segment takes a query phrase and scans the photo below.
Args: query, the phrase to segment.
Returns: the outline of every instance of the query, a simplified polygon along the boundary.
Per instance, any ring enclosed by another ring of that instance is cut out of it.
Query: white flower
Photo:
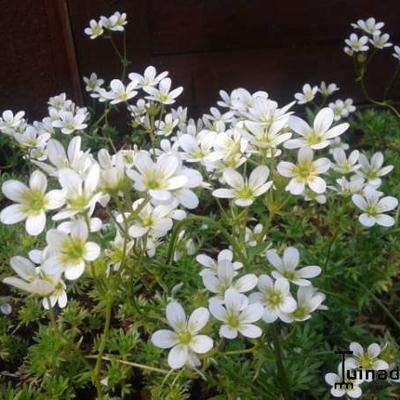
[[[182,93],[183,89],[182,87],[179,87],[171,91],[170,92],[171,86],[171,78],[163,78],[159,83],[157,88],[149,86],[143,87],[144,91],[151,95],[145,98],[167,105],[175,103],[175,98],[179,96]]]
[[[12,312],[12,306],[8,303],[4,303],[0,304],[0,312],[4,315],[10,315]]]
[[[169,351],[168,360],[169,366],[173,369],[177,369],[181,368],[186,364],[192,367],[196,367],[201,364],[196,354],[204,354],[211,350],[213,346],[213,341],[209,336],[198,334],[207,324],[209,317],[209,312],[205,307],[196,308],[187,320],[184,310],[178,302],[172,302],[167,305],[166,314],[167,321],[173,331],[165,329],[159,330],[154,333],[151,338],[152,343],[159,348],[166,349],[173,348]]]
[[[354,369],[361,369],[363,373],[363,380],[370,383],[373,379],[370,374],[366,374],[366,370],[385,370],[389,368],[388,363],[378,358],[381,352],[381,347],[377,343],[373,343],[369,345],[365,352],[363,348],[360,344],[356,342],[352,342],[349,347],[353,354],[351,357],[346,359],[346,364],[349,368]]]
[[[196,257],[196,261],[204,267],[200,273],[202,276],[205,272],[209,273],[218,274],[218,268],[219,264],[223,261],[227,261],[231,263],[231,268],[235,271],[243,267],[242,263],[233,261],[233,254],[231,250],[226,249],[219,252],[216,260],[205,254],[200,254]]]
[[[348,39],[345,39],[345,42],[353,52],[363,52],[368,51],[369,48],[367,44],[369,40],[367,36],[361,36],[359,39],[357,35],[358,34],[352,33]]]
[[[292,133],[288,131],[287,126],[288,119],[282,118],[269,125],[262,124],[246,120],[244,124],[247,129],[243,131],[243,136],[247,138],[252,146],[256,148],[259,153],[263,154],[265,152],[266,157],[276,157],[280,155],[282,151],[277,147],[292,137]]]
[[[395,209],[398,205],[398,201],[395,197],[387,196],[380,199],[380,193],[373,189],[369,188],[364,191],[364,196],[359,194],[353,194],[352,199],[353,203],[364,212],[359,217],[360,223],[365,226],[370,227],[376,224],[387,227],[393,226],[395,222],[394,218],[384,213]]]
[[[310,84],[305,84],[302,89],[302,93],[296,93],[294,96],[298,103],[299,104],[305,104],[312,101],[315,97],[315,96],[318,91],[318,86],[315,86],[311,87]]]
[[[157,129],[156,134],[159,136],[170,136],[178,125],[179,123],[179,119],[174,119],[172,113],[168,113],[170,114],[166,114],[163,121],[156,121],[156,125]]]
[[[23,149],[28,151],[32,161],[33,158],[43,160],[47,159],[46,152],[46,147],[51,136],[49,132],[39,132],[34,126],[28,125],[21,134],[20,132],[14,132],[14,138]]]
[[[138,93],[135,89],[137,88],[137,81],[131,81],[126,87],[121,80],[113,79],[110,83],[110,92],[100,88],[99,94],[100,92],[100,101],[110,100],[110,104],[117,104],[122,102],[126,102],[130,99],[134,97]]]
[[[242,134],[236,129],[230,129],[228,130],[217,134],[215,141],[214,146],[215,151],[220,155],[220,160],[215,163],[216,167],[221,169],[226,168],[231,168],[235,169],[241,165],[246,161],[244,154],[248,148],[248,140],[242,136]]]
[[[62,210],[52,217],[56,221],[72,217],[77,214],[87,212],[90,217],[95,209],[96,202],[100,201],[103,195],[101,192],[98,192],[98,188],[100,177],[100,166],[96,163],[89,168],[86,178],[82,178],[76,171],[68,168],[61,169],[59,172],[59,181],[65,193],[65,198],[67,205],[66,209]]]
[[[89,150],[84,153],[81,149],[81,136],[76,136],[71,139],[68,145],[67,152],[60,142],[54,139],[50,139],[47,145],[47,150],[48,162],[44,162],[33,160],[32,162],[39,167],[49,175],[58,177],[59,170],[66,168],[72,169],[81,175],[85,175],[93,163],[91,154]]]
[[[349,98],[348,98],[344,101],[339,99],[334,102],[330,103],[329,104],[329,108],[331,108],[334,113],[334,120],[337,121],[343,118],[347,118],[350,114],[356,110],[356,108],[353,104],[353,99]]]
[[[249,304],[248,298],[236,290],[231,288],[226,291],[224,298],[225,307],[217,300],[211,299],[209,303],[209,308],[212,315],[217,319],[224,323],[219,330],[220,336],[229,339],[235,339],[239,333],[245,337],[252,338],[252,339],[260,337],[262,334],[262,329],[253,324],[260,319],[263,313],[263,308],[261,304]]]
[[[90,77],[88,79],[87,77],[83,77],[83,81],[85,82],[86,86],[86,88],[85,88],[87,92],[91,93],[99,91],[104,83],[104,80],[99,78],[98,78],[96,73],[91,73]]]
[[[94,39],[100,36],[104,33],[104,30],[101,21],[99,22],[95,21],[97,20],[91,19],[89,23],[89,27],[85,28],[84,33],[91,37],[90,38],[90,39]]]
[[[349,98],[346,98],[344,102],[345,108],[342,114],[344,117],[348,117],[348,115],[356,110],[356,108],[353,104],[353,99]]]
[[[47,309],[53,308],[56,304],[61,309],[66,307],[68,300],[65,282],[60,278],[60,274],[55,274],[53,275],[49,274],[45,277],[53,284],[54,288],[50,295],[43,298],[42,303],[44,308]],[[45,268],[45,263],[42,267]]]
[[[246,226],[245,233],[245,243],[250,247],[254,247],[258,245],[256,244],[262,243],[265,239],[266,237],[265,233],[263,234],[264,228],[262,224],[258,224],[252,229]]]
[[[326,183],[319,175],[328,171],[332,163],[326,158],[321,158],[317,160],[313,161],[313,151],[308,147],[304,147],[299,150],[297,157],[298,161],[296,165],[290,162],[281,161],[277,167],[278,173],[291,179],[285,189],[295,195],[301,194],[307,186],[313,191],[320,194],[326,191]]]
[[[130,73],[128,76],[130,80],[139,82],[137,84],[140,88],[156,86],[161,80],[168,76],[168,72],[163,72],[157,76],[157,72],[154,66],[148,66],[145,70],[143,75],[141,75],[137,73]]]
[[[307,286],[312,284],[308,279],[318,276],[321,272],[321,268],[318,266],[309,266],[297,269],[300,257],[297,249],[293,247],[287,247],[284,251],[283,258],[279,257],[276,250],[268,250],[266,253],[266,257],[276,270],[271,273],[275,279],[283,278],[299,286]]]
[[[52,282],[40,275],[40,268],[36,267],[31,261],[24,257],[18,256],[13,256],[10,261],[11,268],[15,271],[18,277],[8,277],[3,279],[3,283],[10,285],[38,296],[48,296],[54,291],[54,286]]]
[[[325,299],[325,294],[318,292],[312,285],[299,287],[297,294],[297,305],[295,310],[291,313],[287,314],[286,319],[287,317],[288,322],[297,321],[303,321],[307,320],[311,318],[311,313],[318,309],[318,308],[322,308],[321,304]]]
[[[67,100],[66,95],[66,93],[61,93],[61,94],[49,98],[48,103],[48,105],[58,111],[70,109],[72,102],[71,100]]]
[[[47,177],[40,171],[36,170],[32,174],[29,181],[29,187],[19,181],[13,180],[9,180],[3,183],[2,188],[3,193],[9,199],[17,203],[9,206],[3,209],[0,214],[0,221],[5,224],[14,224],[26,220],[25,229],[29,235],[37,236],[44,230],[46,222],[46,211],[50,210],[54,210],[61,207],[65,202],[64,193],[60,190],[55,190],[49,191],[46,195],[47,183]]]
[[[397,58],[395,59],[400,60],[400,46],[394,46],[394,53],[392,54],[394,58]]]
[[[7,110],[2,113],[2,115],[0,119],[0,130],[1,132],[9,135],[13,135],[24,123],[24,119],[23,118],[25,114],[26,113],[22,111],[18,112],[14,115],[12,111],[11,110]]]
[[[337,187],[329,187],[333,190],[344,196],[349,196],[358,193],[362,193],[364,186],[365,182],[363,178],[356,175],[351,177],[349,181],[344,177],[340,178],[336,180],[337,184]]]
[[[125,13],[121,13],[117,11],[111,16],[107,18],[108,17],[102,16],[100,18],[100,22],[102,26],[106,29],[113,31],[118,31],[122,32],[125,28],[124,27],[127,23],[127,14]]]
[[[347,54],[347,55],[352,57],[354,55],[354,51],[350,48],[347,46],[346,45],[343,49],[344,53]]]
[[[93,242],[88,241],[88,228],[85,222],[81,220],[76,220],[71,225],[71,232],[69,235],[59,230],[52,229],[47,232],[46,239],[49,249],[49,257],[46,261],[44,267],[46,271],[60,271],[64,272],[65,276],[68,280],[76,280],[83,274],[86,262],[94,261],[100,254],[100,246]]]
[[[324,81],[322,81],[318,90],[323,96],[327,97],[340,89],[338,87],[335,83],[331,83],[327,85]]]
[[[206,163],[216,161],[222,157],[222,155],[214,151],[213,148],[216,139],[215,133],[206,131],[201,131],[197,137],[188,134],[184,134],[180,136],[177,142],[179,146],[183,151],[181,154],[183,159],[188,162],[198,162],[202,161]]]
[[[288,323],[287,314],[293,312],[296,308],[296,302],[290,293],[290,286],[288,280],[280,278],[274,282],[268,275],[260,275],[257,286],[260,291],[250,294],[250,303],[258,303],[264,306],[263,319],[266,323],[271,323],[279,319]]]
[[[360,19],[355,23],[350,24],[353,28],[362,30],[362,31],[371,35],[375,35],[380,34],[382,27],[383,29],[384,23],[382,22],[376,22],[375,18],[371,17],[365,20]]]
[[[77,130],[83,130],[88,126],[84,122],[87,117],[86,109],[80,109],[83,111],[77,112],[74,116],[73,112],[61,110],[59,113],[59,120],[53,121],[52,125],[53,127],[61,129],[61,132],[65,134],[70,134]]]
[[[235,204],[241,207],[245,207],[249,206],[254,202],[255,198],[265,193],[272,185],[272,181],[267,181],[269,174],[269,169],[265,166],[257,166],[251,173],[249,179],[245,178],[235,170],[229,169],[224,170],[223,177],[226,182],[232,189],[221,189],[213,190],[213,197],[233,199]]]
[[[254,98],[251,105],[248,109],[244,114],[246,120],[259,123],[263,125],[264,127],[268,127],[276,122],[283,120],[286,122],[290,114],[288,111],[295,103],[294,101],[290,103],[281,108],[278,108],[278,103],[272,100],[267,98],[269,96],[262,95]]]
[[[65,290],[66,287],[58,271],[51,271],[47,274],[46,267],[46,260],[37,260],[41,263],[44,261],[44,263],[37,267],[29,260],[23,257],[17,256],[11,258],[10,262],[12,269],[16,272],[19,277],[9,277],[4,279],[3,282],[33,294],[43,297],[42,303],[45,309],[49,309],[49,305],[48,298],[50,301],[50,306],[54,307],[57,303],[60,308],[64,308],[67,303],[67,296]]]
[[[374,186],[378,186],[382,183],[380,177],[384,176],[389,173],[393,170],[393,165],[382,167],[384,160],[383,154],[381,152],[377,152],[372,155],[370,162],[364,154],[360,154],[359,160],[361,167],[357,172],[358,175],[366,179],[369,184]]]
[[[125,240],[119,231],[117,229],[116,235],[114,239],[110,244],[109,248],[108,248],[103,252],[107,258],[107,273],[110,273],[110,268],[113,267],[114,271],[118,271],[120,268],[124,258],[124,248],[126,244],[125,253],[129,254],[135,243],[132,239],[125,244]]]
[[[214,297],[220,301],[224,299],[225,292],[230,288],[234,288],[239,292],[244,293],[248,292],[254,288],[257,284],[257,278],[255,274],[246,274],[235,280],[234,279],[237,274],[235,265],[230,261],[226,259],[223,259],[218,262],[217,271],[217,276],[213,270],[205,271],[202,275],[203,285],[211,292],[218,296]]]
[[[333,149],[333,157],[336,163],[332,166],[334,170],[340,173],[345,174],[353,173],[361,167],[358,163],[359,157],[359,151],[357,150],[352,151],[347,158],[344,150],[340,148]]]
[[[162,202],[167,202],[171,201],[173,197],[171,192],[184,187],[188,181],[187,176],[179,172],[180,161],[177,157],[170,155],[160,155],[155,164],[148,153],[140,152],[134,157],[134,163],[136,170],[128,169],[127,174],[134,182],[134,188],[141,192],[147,191],[153,199]]]
[[[172,228],[173,224],[171,217],[171,214],[175,209],[174,205],[159,205],[154,207],[148,203],[140,210],[134,221],[130,226],[128,232],[132,238],[139,238],[150,232],[153,237],[158,238],[166,235],[168,231]],[[132,208],[134,212],[140,207],[144,200],[143,199],[139,199],[133,203]],[[121,218],[117,220],[121,223]]]
[[[124,189],[126,185],[130,185],[130,180],[127,178],[125,173],[126,169],[123,152],[120,151],[111,157],[108,151],[104,148],[99,151],[98,156],[98,160],[101,167],[101,177],[99,186],[100,186],[102,190],[112,194],[118,193],[119,191]]]
[[[338,373],[326,373],[325,378],[326,383],[332,386],[330,392],[333,397],[342,397],[346,395],[352,398],[360,398],[362,395],[362,391],[359,385],[363,382],[357,376],[356,379],[348,379],[347,374],[349,370],[345,362],[345,373],[343,377],[343,367],[341,362],[338,367]]]
[[[376,48],[378,49],[382,49],[387,47],[391,47],[392,45],[392,43],[388,42],[389,38],[390,38],[389,34],[385,33],[386,34],[374,34],[372,39],[369,40],[372,45]]]
[[[289,140],[284,144],[284,147],[290,149],[295,149],[307,146],[313,149],[321,149],[329,146],[330,140],[344,133],[348,129],[349,125],[348,123],[344,123],[331,127],[334,120],[334,112],[329,108],[324,108],[319,111],[314,120],[313,127],[310,127],[306,121],[296,116],[290,116],[289,123],[290,128],[300,135],[302,137]]]

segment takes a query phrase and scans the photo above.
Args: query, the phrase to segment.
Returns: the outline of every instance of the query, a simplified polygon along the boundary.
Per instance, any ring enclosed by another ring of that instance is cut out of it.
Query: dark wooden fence
[[[220,88],[230,90],[239,86],[254,90],[264,89],[281,102],[288,102],[305,81],[316,84],[323,80],[336,82],[342,89],[341,96],[350,96],[361,102],[361,97],[353,81],[352,60],[342,53],[343,40],[351,31],[350,23],[357,19],[372,16],[384,21],[393,41],[400,44],[400,0],[117,0],[0,0],[0,52],[2,59],[0,66],[0,108],[24,109],[37,118],[45,111],[45,102],[49,96],[65,91],[78,102],[82,96],[80,76],[95,72],[108,79],[118,74],[119,65],[108,43],[103,40],[91,40],[82,32],[89,20],[118,10],[128,12],[128,54],[132,62],[129,69],[142,71],[146,65],[152,64],[161,70],[169,70],[175,85],[183,85],[185,89],[181,102],[190,106],[193,112],[203,111],[216,102]],[[383,84],[396,65],[389,49],[373,61],[369,82],[374,94],[379,94]]]

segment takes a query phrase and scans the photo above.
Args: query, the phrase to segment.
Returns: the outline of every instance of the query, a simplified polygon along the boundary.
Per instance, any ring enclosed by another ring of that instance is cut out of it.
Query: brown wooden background
[[[350,23],[357,19],[373,16],[386,22],[385,28],[396,43],[400,44],[400,0],[137,0],[0,0],[0,52],[2,59],[0,66],[0,109],[27,110],[30,116],[39,117],[46,111],[45,102],[49,96],[65,91],[78,102],[81,98],[81,76],[94,71],[106,79],[117,76],[119,66],[108,43],[103,40],[91,40],[82,32],[90,19],[110,14],[115,10],[128,12],[128,53],[132,63],[129,69],[141,72],[146,65],[152,64],[161,70],[169,70],[175,84],[186,87],[181,102],[190,106],[193,112],[203,111],[215,103],[220,89],[230,90],[239,86],[254,90],[264,89],[281,102],[288,102],[305,81],[316,84],[321,80],[334,81],[342,88],[341,96],[351,96],[360,101],[360,95],[353,82],[352,61],[342,51],[344,37],[351,32]],[[377,94],[395,65],[391,50],[387,50],[373,62],[369,82]]]

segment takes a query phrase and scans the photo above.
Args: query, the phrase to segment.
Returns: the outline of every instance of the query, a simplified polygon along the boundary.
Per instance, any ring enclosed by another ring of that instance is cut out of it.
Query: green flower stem
[[[50,297],[47,297],[46,299],[48,303],[49,309],[49,313],[52,325],[54,329],[57,329],[57,325],[55,313],[52,307],[51,306]]]
[[[226,356],[229,355],[233,355],[244,354],[253,353],[256,349],[259,346],[255,345],[252,347],[247,349],[239,350],[235,350],[223,352],[220,354]]]
[[[107,340],[109,333],[111,321],[112,305],[112,299],[108,299],[106,307],[106,316],[104,326],[103,333],[100,344],[99,349],[98,355],[96,357],[96,362],[95,367],[93,373],[93,382],[95,386],[97,391],[97,395],[99,400],[103,400],[104,398],[102,391],[100,380],[101,367],[102,363],[103,356],[105,349]]]
[[[388,85],[385,90],[383,99],[386,100],[388,96],[388,95],[396,81],[399,75],[400,71],[400,61],[399,61],[396,68],[394,73]]]
[[[356,80],[360,87],[366,100],[373,104],[390,109],[396,117],[400,119],[400,112],[393,106],[388,102],[384,100],[385,101],[381,101],[373,99],[369,94],[365,85],[364,77],[364,73],[362,72],[361,74]]]
[[[272,324],[271,328],[272,339],[274,350],[275,357],[278,373],[278,377],[280,381],[284,397],[285,400],[292,400],[292,395],[290,389],[289,383],[287,377],[283,362],[283,356],[281,347],[279,334],[275,325]]]
[[[132,362],[124,360],[114,358],[110,356],[101,356],[102,360],[111,362],[115,362],[126,365],[141,369],[164,374],[168,374],[171,373],[171,370],[167,370],[154,367],[152,367],[142,364]],[[89,355],[85,357],[89,359],[94,359],[98,358],[98,355]]]
[[[375,302],[395,325],[400,331],[400,323],[399,321],[390,311],[376,295],[369,289],[363,284],[359,282],[355,283],[357,284],[364,290],[368,293]]]

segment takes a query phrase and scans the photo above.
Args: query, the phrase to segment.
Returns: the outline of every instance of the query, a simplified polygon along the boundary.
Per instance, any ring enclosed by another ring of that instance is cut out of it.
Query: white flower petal
[[[170,348],[174,346],[178,343],[178,335],[174,332],[170,330],[163,329],[157,331],[152,335],[151,340],[154,345],[160,348],[165,349]]]
[[[213,346],[213,340],[209,337],[205,335],[198,335],[194,336],[189,344],[190,349],[196,353],[202,354],[207,352],[211,350]]]
[[[87,242],[85,246],[85,252],[84,259],[88,261],[93,261],[99,257],[101,250],[99,245],[93,242]]]
[[[2,187],[2,191],[5,196],[9,199],[15,202],[22,202],[24,196],[23,196],[26,191],[30,189],[24,184],[16,180],[8,180],[3,183]]]
[[[262,330],[258,326],[251,324],[243,324],[238,328],[239,332],[244,336],[250,338],[257,338],[261,336],[262,334]]]
[[[220,336],[224,337],[228,339],[234,339],[238,336],[238,332],[237,329],[232,328],[227,325],[222,325],[219,330]]]
[[[36,236],[40,234],[44,230],[46,223],[46,214],[43,212],[38,213],[40,214],[34,215],[29,215],[26,220],[25,224],[25,228],[28,234],[34,236]]]
[[[182,368],[185,364],[188,357],[188,350],[187,346],[181,345],[175,345],[170,351],[168,357],[168,362],[169,366],[173,369],[177,369]]]
[[[207,324],[209,317],[209,311],[205,308],[204,307],[200,307],[193,311],[193,312],[190,316],[188,322],[188,328],[190,332],[194,334],[200,331]]]
[[[13,204],[3,209],[0,214],[0,221],[4,224],[14,224],[22,221],[26,218],[26,214],[22,213],[21,210],[21,206],[18,204]]]
[[[69,266],[64,272],[66,279],[71,280],[76,280],[83,274],[85,267],[85,265],[83,261],[73,266]]]
[[[178,332],[186,327],[186,316],[184,311],[182,307],[178,302],[174,301],[168,304],[166,310],[166,317],[169,325],[177,332]]]

